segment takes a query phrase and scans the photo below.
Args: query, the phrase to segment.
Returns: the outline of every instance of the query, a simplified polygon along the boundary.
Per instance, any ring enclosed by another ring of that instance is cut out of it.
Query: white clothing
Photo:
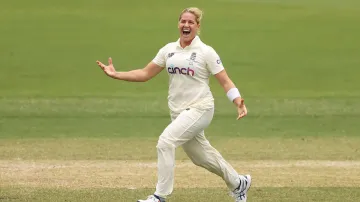
[[[155,195],[165,198],[172,193],[174,181],[175,155],[175,148],[181,145],[185,152],[195,165],[200,166],[217,175],[223,179],[230,190],[234,190],[239,184],[240,180],[237,173],[229,163],[228,164],[218,151],[210,145],[204,134],[204,129],[208,127],[213,117],[214,112],[214,108],[208,109],[201,109],[191,108],[180,113],[171,113],[172,123],[169,124],[160,136],[157,146],[158,156],[158,183],[157,183]]]
[[[171,111],[178,113],[190,107],[195,107],[201,109],[208,109],[214,107],[214,99],[209,86],[209,78],[210,76],[218,73],[224,69],[219,56],[213,48],[203,43],[197,35],[190,45],[184,48],[180,47],[180,39],[175,42],[169,43],[160,49],[153,62],[162,67],[165,67],[169,75],[169,81],[168,104]]]
[[[224,68],[218,55],[213,48],[203,43],[197,35],[190,45],[184,48],[180,47],[180,40],[168,44],[161,49],[153,60],[154,63],[166,69],[169,75],[169,88],[168,103],[171,113],[171,118],[172,122],[167,126],[161,135],[157,144],[158,160],[158,181],[155,194],[156,195],[164,198],[172,193],[174,181],[175,155],[175,149],[179,146],[181,146],[194,164],[202,167],[214,173],[223,178],[230,190],[234,190],[239,185],[240,181],[238,174],[224,159],[217,150],[210,145],[204,134],[204,130],[208,127],[212,120],[214,112],[214,99],[209,86],[209,77],[222,71]]]

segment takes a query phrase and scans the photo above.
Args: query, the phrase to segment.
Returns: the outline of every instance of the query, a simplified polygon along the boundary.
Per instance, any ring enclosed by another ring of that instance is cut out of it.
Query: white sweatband
[[[236,88],[232,88],[227,92],[227,96],[230,101],[233,102],[234,99],[238,97],[241,97],[239,90]]]

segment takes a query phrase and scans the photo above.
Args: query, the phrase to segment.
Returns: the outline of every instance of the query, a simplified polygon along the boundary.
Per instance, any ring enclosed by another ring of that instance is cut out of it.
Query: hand
[[[238,115],[237,120],[241,119],[242,118],[247,115],[247,109],[244,103],[244,99],[241,98],[240,104],[239,104],[237,108],[238,112]]]
[[[114,67],[112,62],[112,58],[110,57],[109,56],[108,63],[110,64],[106,65],[101,62],[97,60],[96,62],[101,69],[103,70],[105,74],[111,77],[115,76],[116,72],[115,68]]]

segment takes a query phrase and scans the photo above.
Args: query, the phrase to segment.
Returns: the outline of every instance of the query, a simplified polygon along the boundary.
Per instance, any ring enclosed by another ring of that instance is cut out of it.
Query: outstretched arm
[[[237,120],[247,115],[247,111],[246,107],[244,103],[244,99],[242,99],[240,94],[238,90],[235,85],[229,77],[226,72],[224,68],[223,70],[216,74],[215,75],[216,78],[224,90],[227,94],[228,98],[236,105],[238,111],[238,115]]]
[[[153,62],[151,62],[143,68],[141,69],[137,69],[125,72],[117,72],[114,67],[111,58],[109,58],[108,61],[109,65],[106,65],[99,61],[95,61],[102,70],[103,70],[105,74],[112,78],[131,82],[144,82],[149,80],[161,72],[163,68]]]

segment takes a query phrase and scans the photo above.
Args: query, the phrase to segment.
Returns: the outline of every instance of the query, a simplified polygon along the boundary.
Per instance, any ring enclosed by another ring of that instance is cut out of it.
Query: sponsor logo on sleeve
[[[168,53],[168,58],[171,58],[175,53],[173,51],[172,53]]]

